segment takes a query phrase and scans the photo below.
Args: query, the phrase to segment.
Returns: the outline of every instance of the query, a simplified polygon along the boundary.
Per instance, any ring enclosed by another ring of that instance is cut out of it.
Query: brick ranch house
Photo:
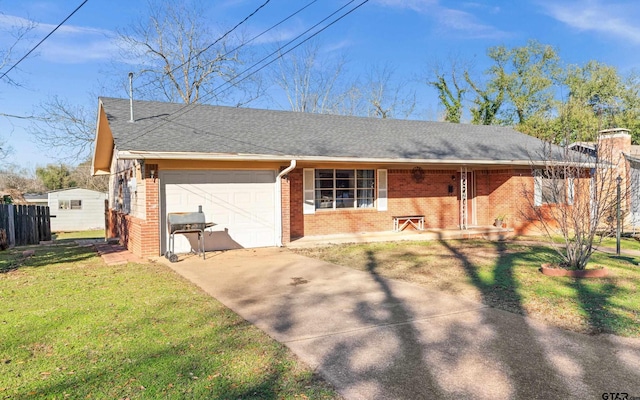
[[[544,184],[540,177],[533,178],[532,169],[545,164],[539,152],[544,142],[506,127],[353,117],[202,105],[189,105],[100,97],[92,168],[94,174],[110,174],[107,235],[118,238],[133,253],[140,256],[164,255],[168,247],[167,212],[194,212],[201,206],[207,220],[216,224],[204,234],[206,250],[286,245],[297,238],[342,233],[393,231],[396,216],[424,216],[424,228],[465,229],[492,225],[499,214],[508,214],[508,227],[518,233],[530,230],[532,222],[522,210],[525,205],[539,200]],[[186,252],[195,247],[187,235],[176,235],[175,252]],[[536,199],[523,198],[525,191]]]

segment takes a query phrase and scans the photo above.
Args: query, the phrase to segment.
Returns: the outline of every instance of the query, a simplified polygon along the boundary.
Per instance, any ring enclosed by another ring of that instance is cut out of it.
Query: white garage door
[[[161,181],[162,249],[163,254],[168,248],[168,235],[166,220],[167,213],[176,212],[196,212],[201,205],[207,221],[217,224],[204,232],[206,251],[239,248],[267,247],[276,245],[275,184],[276,172],[271,170],[234,171],[163,171],[160,176]],[[180,254],[197,248],[197,234],[175,234],[175,252]]]

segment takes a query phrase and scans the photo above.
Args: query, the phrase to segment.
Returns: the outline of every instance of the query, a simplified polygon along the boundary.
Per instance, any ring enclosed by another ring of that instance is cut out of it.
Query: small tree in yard
[[[612,146],[612,141],[600,140],[597,146],[597,152],[580,152],[551,145],[544,146],[542,159],[546,160],[542,164],[538,163],[533,167],[534,181],[533,194],[530,189],[525,189],[530,209],[535,221],[541,226],[551,245],[562,259],[562,266],[569,269],[584,270],[596,247],[601,243],[603,238],[615,234],[610,227],[615,225],[617,198],[618,177],[621,178],[620,205],[624,208],[626,204],[626,185],[627,181],[624,156],[620,150]],[[563,238],[562,244],[552,239],[558,236]]]

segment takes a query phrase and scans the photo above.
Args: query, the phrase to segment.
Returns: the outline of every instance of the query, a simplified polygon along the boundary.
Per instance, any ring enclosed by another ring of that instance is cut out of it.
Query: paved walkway
[[[542,399],[572,398],[599,399],[606,392],[623,392],[640,397],[640,340],[607,335],[588,336],[553,328],[527,318],[407,283],[386,279],[376,274],[376,260],[372,257],[368,273],[297,255],[286,249],[267,249],[239,250],[208,254],[206,260],[193,256],[181,257],[181,261],[172,264],[162,257],[157,259],[193,282],[243,317],[286,345],[305,362],[315,368],[348,399],[455,399],[462,398],[493,399],[497,398]]]
[[[146,261],[136,256],[125,248],[117,244],[110,244],[106,242],[101,242],[99,243],[93,243],[98,253],[107,265],[119,265],[126,264],[130,262],[137,263],[145,262]]]

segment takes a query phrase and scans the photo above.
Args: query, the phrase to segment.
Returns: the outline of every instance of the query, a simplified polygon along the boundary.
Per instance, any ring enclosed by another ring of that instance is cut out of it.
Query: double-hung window
[[[375,172],[373,169],[369,170],[339,169],[316,169],[314,178],[315,196],[315,209],[322,209],[357,208],[374,208]]]
[[[535,174],[534,183],[534,205],[539,206],[545,204],[573,204],[574,198],[574,179],[571,177],[567,177],[561,172],[556,173],[545,171],[539,171]]]

